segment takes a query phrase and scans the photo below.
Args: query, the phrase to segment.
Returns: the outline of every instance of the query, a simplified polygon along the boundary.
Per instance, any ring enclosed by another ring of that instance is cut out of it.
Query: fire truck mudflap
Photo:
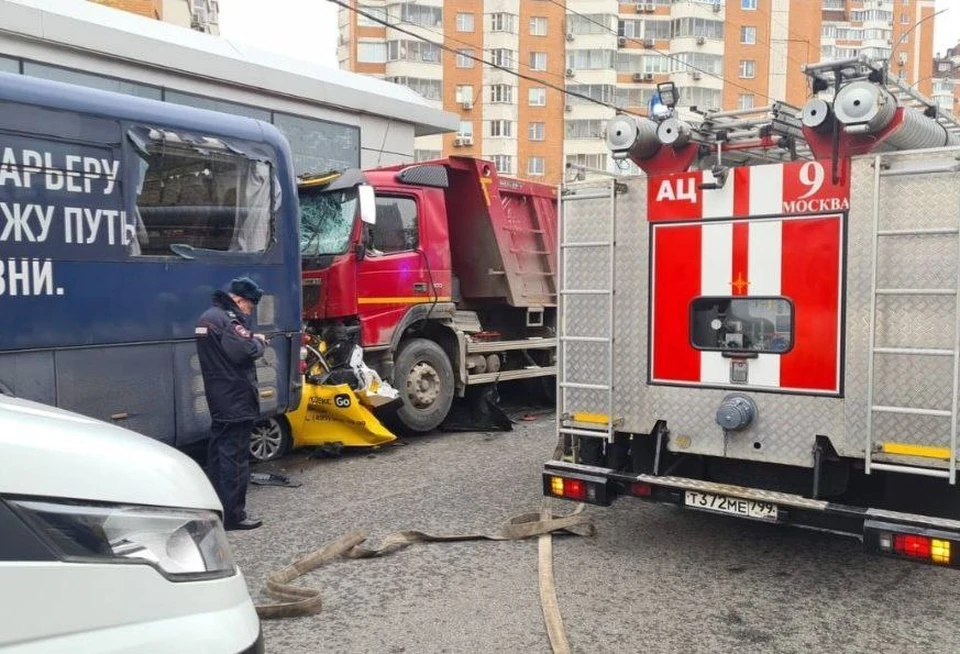
[[[911,94],[863,59],[809,68],[819,85],[877,84],[880,93],[823,99],[803,111],[783,105],[707,114],[677,132],[675,118],[631,131],[630,121],[653,121],[620,116],[608,125],[608,145],[639,165],[647,174],[586,181],[565,187],[561,197],[559,278],[558,427],[562,456],[544,465],[544,494],[603,506],[624,495],[769,523],[792,525],[856,536],[872,551],[960,568],[960,487],[957,483],[960,357],[960,123],[925,106],[886,106]],[[862,115],[840,104],[847,101],[879,107]],[[649,143],[663,128],[683,136]]]

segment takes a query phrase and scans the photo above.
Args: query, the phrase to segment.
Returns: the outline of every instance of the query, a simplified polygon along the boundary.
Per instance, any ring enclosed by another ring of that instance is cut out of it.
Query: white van
[[[259,622],[244,580],[235,563],[222,526],[220,501],[199,466],[185,455],[157,441],[93,419],[32,402],[0,395],[0,652],[21,654],[123,652],[262,653],[263,645]]]

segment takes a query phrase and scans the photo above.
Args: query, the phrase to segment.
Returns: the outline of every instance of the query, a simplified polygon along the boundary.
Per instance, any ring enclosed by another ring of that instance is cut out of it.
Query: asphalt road
[[[855,540],[699,513],[627,499],[606,508],[588,508],[598,529],[594,538],[567,536],[554,538],[555,579],[568,637],[574,652],[960,652],[960,621],[956,617],[960,572],[864,554]],[[368,531],[373,545],[389,531],[410,528],[439,532],[490,531],[511,516],[540,508],[540,467],[554,446],[552,418],[543,416],[508,433],[452,433],[413,438],[374,453],[320,460],[294,455],[275,468],[302,481],[301,488],[251,487],[247,505],[266,521],[261,530],[229,533],[255,601],[265,599],[262,591],[265,575],[326,542],[356,529]],[[305,576],[300,582],[323,589],[324,609],[318,616],[264,622],[268,653],[361,652],[550,652],[539,604],[536,540],[518,542],[477,542],[416,545],[381,559],[338,562]]]

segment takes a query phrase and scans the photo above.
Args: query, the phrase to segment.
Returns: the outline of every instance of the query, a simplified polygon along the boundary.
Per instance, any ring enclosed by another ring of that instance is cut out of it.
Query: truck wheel
[[[285,416],[275,416],[267,420],[256,424],[251,434],[250,443],[250,452],[251,460],[255,462],[264,462],[276,460],[288,452],[291,446],[291,435],[290,426]]]
[[[404,426],[414,432],[427,432],[439,426],[447,415],[454,397],[454,380],[452,366],[444,350],[436,343],[430,340],[417,338],[411,340],[404,344],[395,360],[394,378],[402,400],[402,406],[396,415]]]

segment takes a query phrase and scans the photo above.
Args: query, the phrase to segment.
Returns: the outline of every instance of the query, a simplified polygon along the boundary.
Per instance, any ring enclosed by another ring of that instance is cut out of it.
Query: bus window
[[[236,148],[213,138],[182,135],[166,130],[137,128],[131,131],[131,138],[138,147],[140,158],[137,200],[139,252],[133,254],[160,256],[171,256],[194,250],[246,253],[266,252],[273,238],[273,174],[270,162],[246,156]]]

